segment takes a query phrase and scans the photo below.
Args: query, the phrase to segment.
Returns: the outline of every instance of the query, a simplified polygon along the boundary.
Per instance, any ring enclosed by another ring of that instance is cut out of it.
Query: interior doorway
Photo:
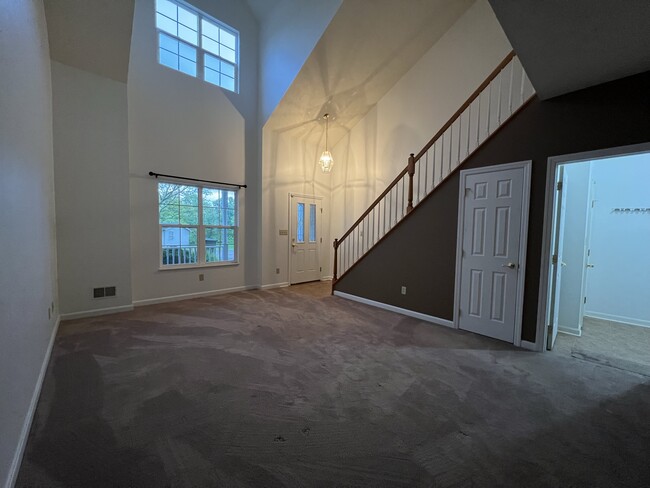
[[[297,284],[321,279],[320,250],[322,242],[321,231],[322,197],[294,194],[290,194],[290,233],[289,250],[290,284]]]
[[[646,145],[553,159],[549,168],[551,205],[547,202],[547,219],[553,223],[548,230],[547,264],[548,294],[545,316],[547,327],[545,345],[548,350],[556,348],[577,357],[607,362],[616,361],[640,365],[650,373],[650,358],[647,353],[650,346],[650,303],[648,296],[650,277],[650,254],[647,249],[650,238],[650,194],[647,190],[647,182],[650,177],[650,147]]]

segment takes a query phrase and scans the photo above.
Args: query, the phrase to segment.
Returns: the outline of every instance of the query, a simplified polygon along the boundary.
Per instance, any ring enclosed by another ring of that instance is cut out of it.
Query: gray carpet
[[[285,289],[239,293],[140,308],[128,313],[62,323],[31,432],[17,486],[78,487],[586,487],[648,487],[650,478],[650,383],[645,376],[568,356],[527,352],[490,339],[437,326],[328,295],[322,284]]]
[[[612,367],[644,375],[650,378],[650,328],[643,327],[589,317],[583,319],[582,335],[578,337],[560,333],[556,342],[556,348],[559,353],[567,353],[576,358],[603,364]]]

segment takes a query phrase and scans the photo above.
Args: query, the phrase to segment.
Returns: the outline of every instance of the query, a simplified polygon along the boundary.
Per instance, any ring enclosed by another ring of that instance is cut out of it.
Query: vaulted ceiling
[[[335,138],[337,127],[346,130],[352,127],[388,90],[442,35],[475,0],[345,0],[269,121],[270,126],[278,130],[290,131],[300,137],[322,131],[319,122],[323,113],[331,112],[336,119],[333,124]],[[546,0],[489,0],[491,5],[538,93],[544,99],[650,69],[650,30],[647,26],[650,15],[650,0]],[[122,82],[127,80],[134,0],[45,0],[51,59]],[[246,0],[261,24],[281,0]]]
[[[134,0],[44,0],[51,58],[56,61],[112,79],[123,82],[127,82],[134,5]]]
[[[333,144],[356,124],[381,98],[456,21],[474,2],[474,0],[410,0],[406,2],[393,0],[344,0],[314,49],[268,122],[266,128],[289,133],[296,138],[317,142],[323,135],[323,113],[330,113],[330,139]]]
[[[272,11],[282,0],[246,0],[246,1],[259,23],[264,22],[267,17]]]
[[[489,0],[494,11],[511,44],[517,53],[539,96],[543,98],[548,98],[638,73],[650,70],[650,0]]]

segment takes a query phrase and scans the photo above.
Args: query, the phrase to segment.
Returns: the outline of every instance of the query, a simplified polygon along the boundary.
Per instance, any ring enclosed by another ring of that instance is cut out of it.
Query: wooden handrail
[[[374,208],[383,198],[384,196],[388,194],[404,175],[406,175],[408,171],[408,166],[401,171],[398,175],[388,186],[375,200],[361,216],[357,220],[340,239],[338,239],[339,245],[354,229]]]
[[[499,74],[515,56],[515,52],[511,51],[504,59],[490,74],[486,79],[470,96],[466,101],[452,116],[414,158],[417,163],[421,158],[441,136],[476,99],[482,92]]]
[[[413,176],[415,172],[415,165],[427,152],[462,115],[466,110],[498,76],[501,72],[513,59],[517,55],[512,50],[488,76],[481,84],[439,130],[435,134],[416,156],[410,155],[407,165],[386,188],[369,206],[357,220],[350,227],[343,235],[340,239],[334,239],[334,270],[333,279],[335,284],[338,278],[338,249],[342,243],[363,221],[381,202],[393,189],[405,175],[409,174],[408,201],[408,205],[406,209],[407,216],[413,209]]]
[[[456,120],[465,110],[468,106],[476,100],[481,93],[496,77],[503,69],[515,56],[515,52],[511,51],[504,59],[490,74],[486,79],[470,96],[467,100],[452,116],[414,158],[415,163],[431,148],[435,142]],[[338,241],[340,244],[364,219],[394,187],[408,171],[408,164],[387,187],[370,205],[367,209]]]

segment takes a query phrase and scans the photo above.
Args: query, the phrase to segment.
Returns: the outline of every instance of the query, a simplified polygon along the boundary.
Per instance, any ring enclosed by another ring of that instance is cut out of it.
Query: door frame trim
[[[536,351],[546,351],[546,345],[548,330],[546,326],[549,302],[549,271],[553,225],[552,214],[556,199],[553,187],[558,164],[590,161],[630,155],[639,153],[650,152],[650,143],[636,144],[549,157],[547,161],[544,213],[543,226],[538,299],[537,324],[535,346]]]
[[[294,197],[317,200],[320,200],[320,208],[322,209],[324,197],[316,195],[311,195],[294,192],[288,192],[288,223],[287,256],[287,282],[291,285],[292,256],[291,247],[292,223],[292,198]],[[319,237],[322,237],[322,213],[318,225],[318,231]],[[320,263],[322,247],[322,243],[319,243],[319,266],[320,268]],[[323,278],[322,272],[321,270],[319,280]]]
[[[460,174],[459,197],[459,207],[457,225],[456,263],[455,276],[454,307],[453,319],[454,327],[458,329],[460,324],[459,314],[460,306],[462,253],[463,234],[465,187],[467,176],[484,173],[515,169],[523,169],[523,185],[519,253],[519,278],[517,282],[514,337],[512,342],[516,346],[521,347],[521,336],[523,312],[523,300],[525,287],[527,242],[528,238],[529,210],[531,187],[532,160],[494,165],[471,169],[462,170]]]

